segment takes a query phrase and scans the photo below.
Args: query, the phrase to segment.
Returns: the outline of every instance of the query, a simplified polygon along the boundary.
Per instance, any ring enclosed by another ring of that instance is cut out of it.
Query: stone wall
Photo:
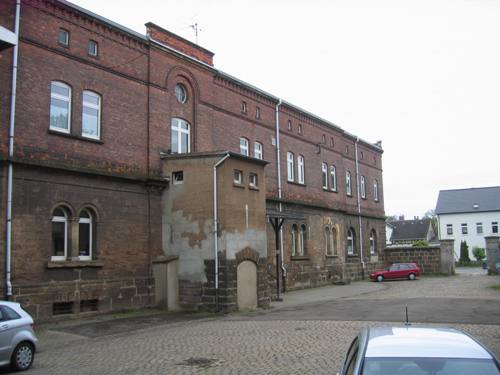
[[[387,247],[384,252],[384,263],[407,262],[414,262],[418,264],[423,274],[441,274],[441,250],[439,245],[435,246],[423,247]]]

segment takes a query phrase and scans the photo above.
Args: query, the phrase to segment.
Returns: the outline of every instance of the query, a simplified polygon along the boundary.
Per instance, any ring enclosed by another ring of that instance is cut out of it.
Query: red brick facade
[[[254,156],[254,141],[263,144],[263,158],[271,163],[265,169],[268,209],[276,210],[279,201],[276,155],[276,109],[279,99],[232,78],[212,67],[212,53],[152,24],[147,25],[152,40],[57,0],[23,0],[21,8],[21,19],[14,150],[13,241],[12,278],[15,298],[37,307],[36,316],[50,317],[49,302],[66,300],[79,301],[83,290],[106,303],[102,310],[149,305],[151,301],[151,258],[162,253],[160,198],[156,188],[163,188],[161,153],[171,150],[171,118],[180,118],[190,123],[190,152],[225,150],[239,152],[239,137],[248,138],[250,155]],[[359,226],[356,175],[356,138],[338,127],[285,102],[279,106],[280,149],[283,210],[302,217],[299,222],[307,226],[306,257],[292,260],[290,238],[291,221],[285,224],[283,243],[288,287],[293,288],[320,285],[337,278],[360,278],[360,272],[349,272],[346,264],[361,264],[359,236],[361,229],[364,262],[377,262],[376,257],[370,257],[369,232],[375,230],[378,250],[385,242],[381,148],[361,140],[357,144],[360,175],[366,180],[366,199],[361,199],[361,228]],[[59,204],[68,204],[76,221],[81,208],[94,207],[98,223],[95,267],[69,264],[60,269],[50,264],[50,243],[51,211]],[[0,135],[1,223],[5,229],[5,199],[12,49],[0,51],[0,107]],[[71,88],[71,120],[69,135],[48,129],[52,81],[63,82]],[[91,90],[101,96],[101,132],[98,140],[82,137],[82,96],[84,90]],[[287,152],[294,152],[295,172],[297,176],[297,155],[303,155],[305,162],[305,184],[287,182]],[[323,190],[321,167],[323,162],[336,167],[338,191]],[[330,257],[325,255],[324,225],[337,225],[337,255]],[[15,0],[0,1],[0,25],[13,30]],[[346,232],[351,226],[357,233],[356,252],[348,257],[346,251]],[[180,83],[186,88],[187,101],[180,104],[175,95],[175,86]],[[79,281],[77,290],[61,292],[54,284]],[[69,43],[66,47],[57,41],[60,28],[69,32]],[[98,56],[89,56],[87,48],[90,40],[98,43]],[[346,194],[346,171],[350,171],[352,180],[352,197]],[[274,236],[268,232],[268,252],[274,254]],[[378,181],[378,202],[374,198],[373,182]],[[23,286],[40,285],[25,295]],[[105,280],[114,280],[115,286],[106,289]],[[123,287],[141,284],[130,291],[124,294]],[[4,251],[5,231],[1,231],[0,242]],[[242,102],[246,102],[246,112],[242,110]],[[267,261],[275,262],[271,254]]]

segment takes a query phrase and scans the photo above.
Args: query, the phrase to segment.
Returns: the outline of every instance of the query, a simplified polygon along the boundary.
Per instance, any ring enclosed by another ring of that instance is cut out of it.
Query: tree
[[[459,262],[463,264],[467,264],[471,261],[469,257],[468,245],[467,245],[466,241],[461,241],[460,252],[460,257]]]
[[[431,220],[431,224],[433,229],[437,236],[438,230],[438,225],[437,216],[434,209],[430,209],[424,213],[424,218],[427,218]]]
[[[480,262],[485,258],[485,249],[480,247],[473,247],[473,255],[479,263]]]

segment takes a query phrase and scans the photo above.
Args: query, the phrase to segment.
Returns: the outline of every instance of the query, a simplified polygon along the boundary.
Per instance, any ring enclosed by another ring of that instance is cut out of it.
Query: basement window
[[[73,314],[74,303],[75,302],[72,301],[68,302],[57,302],[53,303],[52,308],[53,306],[52,315],[60,315]]]
[[[176,171],[172,173],[172,180],[174,185],[175,185],[183,184],[183,171]]]
[[[88,300],[81,300],[80,303],[80,312],[87,312],[98,311],[98,299],[90,299]]]

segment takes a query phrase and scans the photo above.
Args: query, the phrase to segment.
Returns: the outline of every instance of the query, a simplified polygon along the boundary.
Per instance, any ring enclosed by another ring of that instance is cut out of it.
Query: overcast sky
[[[195,41],[194,31],[188,26],[197,22],[200,28],[199,44],[215,53],[215,67],[322,117],[369,142],[383,141],[384,194],[386,215],[403,214],[411,218],[435,207],[439,190],[500,185],[500,0],[250,0],[72,0],[76,4],[145,35],[144,23],[151,21],[187,39]]]

